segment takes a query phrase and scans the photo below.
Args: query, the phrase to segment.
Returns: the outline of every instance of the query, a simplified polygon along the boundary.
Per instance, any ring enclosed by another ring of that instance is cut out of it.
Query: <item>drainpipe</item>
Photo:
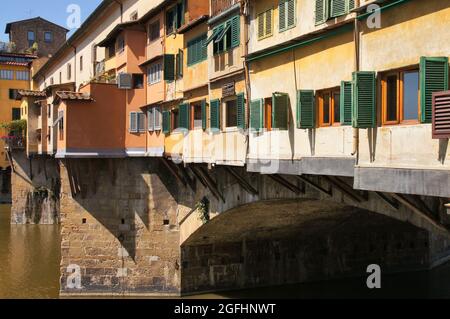
[[[355,70],[357,73],[360,69],[360,36],[359,25],[359,21],[356,17],[354,23],[354,32],[355,54]],[[357,162],[358,162],[359,154],[359,129],[354,127],[353,132],[353,151],[351,155],[353,156],[358,154],[357,158]]]
[[[244,17],[244,52],[244,56],[247,57],[249,51],[248,44],[250,40],[249,37],[249,18],[250,20],[249,13],[249,5],[248,1],[243,1],[241,8],[241,13]],[[249,63],[246,61],[244,61],[245,77],[246,88],[247,92],[246,107],[246,127],[249,128],[250,126],[250,113],[251,91],[250,78],[249,67]]]

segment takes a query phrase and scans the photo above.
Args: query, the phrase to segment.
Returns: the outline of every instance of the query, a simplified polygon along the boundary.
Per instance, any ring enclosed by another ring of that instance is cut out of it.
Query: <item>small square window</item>
[[[46,43],[50,43],[53,42],[53,33],[50,31],[46,31],[44,34],[44,39]]]

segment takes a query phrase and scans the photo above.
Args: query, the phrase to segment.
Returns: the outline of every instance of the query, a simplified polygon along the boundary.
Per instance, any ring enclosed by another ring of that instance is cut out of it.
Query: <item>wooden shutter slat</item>
[[[253,131],[259,132],[262,130],[263,126],[263,99],[258,99],[260,100],[255,100],[251,101],[250,106],[250,129]]]
[[[284,130],[288,130],[289,112],[289,98],[288,94],[284,93],[274,93],[272,99],[273,99],[272,108],[273,108],[272,115],[272,127],[275,129]]]
[[[240,93],[238,94],[237,95],[237,127],[241,129],[245,129],[246,128],[245,119],[245,98],[244,93]]]
[[[341,94],[340,103],[341,103],[340,107],[341,115],[340,114],[341,120],[341,124],[344,125],[352,125],[352,112],[353,104],[352,83],[349,81],[342,81],[341,84]]]
[[[331,17],[338,17],[343,15],[346,14],[346,13],[348,9],[348,0],[331,0]]]
[[[448,89],[448,72],[449,64],[447,57],[435,57],[437,58],[422,57],[420,61],[420,78],[421,110],[421,123],[432,123],[432,94],[436,92],[445,91]]]
[[[297,92],[298,107],[297,105],[298,119],[297,127],[301,129],[311,129],[316,127],[316,116],[315,105],[314,90],[301,90]]]
[[[211,129],[216,130],[220,130],[220,100],[214,100],[210,102],[210,122]]]
[[[167,135],[168,134],[170,133],[171,129],[171,112],[169,111],[164,111],[163,114],[163,133]]]
[[[432,100],[432,137],[435,139],[446,139],[450,138],[450,91],[444,91],[446,92],[433,93]]]
[[[205,130],[207,129],[207,109],[206,100],[202,100],[201,104],[202,116],[202,129]]]
[[[173,81],[175,78],[175,55],[171,54],[165,54],[164,57],[164,80],[169,81]]]
[[[179,128],[189,130],[190,128],[190,120],[189,104],[185,103],[179,106]]]
[[[316,25],[321,24],[327,21],[329,14],[329,7],[328,5],[329,1],[327,0],[315,0],[315,21]]]
[[[353,72],[353,100],[354,104],[353,121],[353,126],[356,128],[372,128],[376,126],[376,83],[375,72]]]
[[[295,9],[296,11],[295,1],[297,0],[287,0],[287,6],[286,11],[287,9],[287,15],[286,20],[287,18],[286,25],[287,23],[287,28],[291,28],[295,26],[296,24],[296,14]]]

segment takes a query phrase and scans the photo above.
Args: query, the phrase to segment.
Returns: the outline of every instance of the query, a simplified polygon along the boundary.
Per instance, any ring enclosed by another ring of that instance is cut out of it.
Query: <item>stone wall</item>
[[[429,254],[430,243],[428,232],[377,214],[351,209],[347,211],[337,211],[334,217],[323,218],[319,216],[314,220],[309,220],[295,230],[284,226],[284,234],[271,229],[271,236],[261,236],[262,232],[269,231],[270,227],[255,228],[247,238],[241,238],[237,233],[225,240],[207,240],[215,239],[219,230],[212,225],[208,232],[206,228],[201,234],[205,243],[197,242],[182,247],[182,293],[187,294],[214,291],[239,289],[290,284],[350,277],[364,277],[360,284],[364,285],[368,266],[372,264],[381,265],[382,274],[429,269],[431,260]],[[240,228],[238,219],[226,221],[229,227]],[[280,217],[275,210],[267,212],[275,223]],[[250,210],[241,210],[239,214],[247,214]],[[289,214],[286,210],[282,214]]]
[[[61,295],[142,295],[177,295],[180,291],[180,262],[179,231],[177,223],[177,216],[179,205],[176,200],[178,189],[177,182],[171,176],[159,159],[114,159],[82,160],[62,160],[61,167],[61,214],[62,236]]]
[[[44,156],[33,158],[27,158],[23,151],[17,151],[12,154],[13,160],[14,170],[11,174],[12,204],[11,214],[12,213],[11,223],[16,224],[59,224],[59,193],[60,183],[58,162],[53,158]]]

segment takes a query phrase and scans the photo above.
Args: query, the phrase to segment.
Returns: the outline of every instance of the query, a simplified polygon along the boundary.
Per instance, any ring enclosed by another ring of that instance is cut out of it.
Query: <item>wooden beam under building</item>
[[[273,175],[266,175],[270,178],[281,185],[298,195],[304,192],[303,191],[303,190],[298,187],[299,186],[293,184],[281,176],[277,174]]]
[[[314,189],[326,195],[331,197],[332,196],[332,192],[331,188],[328,190],[327,190],[318,184],[310,180],[306,177],[305,176],[297,175],[297,178]]]
[[[227,166],[226,165],[225,170],[237,180],[241,187],[245,190],[250,194],[255,196],[259,194],[259,192],[243,177],[236,172],[233,168]]]

